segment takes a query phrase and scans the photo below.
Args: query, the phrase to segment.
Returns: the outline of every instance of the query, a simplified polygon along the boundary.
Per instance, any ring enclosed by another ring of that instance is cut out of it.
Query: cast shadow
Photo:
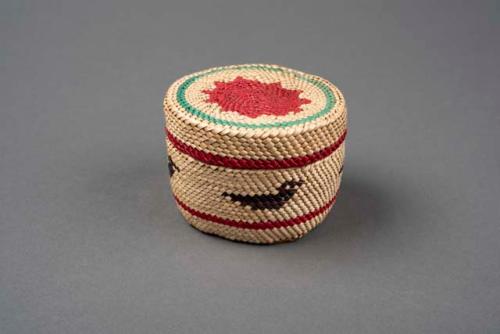
[[[324,222],[299,241],[275,245],[274,247],[302,248],[302,256],[307,256],[308,252],[316,253],[337,248],[348,249],[359,243],[372,243],[383,242],[383,238],[389,238],[393,234],[398,232],[399,225],[407,221],[404,217],[411,217],[413,221],[421,210],[425,210],[425,202],[409,182],[393,182],[387,175],[367,166],[353,166],[349,164],[346,169],[336,203]],[[85,190],[85,195],[96,196],[96,205],[102,206],[101,210],[110,210],[119,215],[128,215],[153,224],[164,230],[168,229],[176,234],[191,233],[177,209],[169,190],[167,165],[164,159],[159,159],[138,161],[124,165],[100,166]],[[228,243],[225,239],[213,236],[213,240]],[[253,245],[233,242],[236,245]]]
[[[421,213],[425,212],[426,202],[419,192],[411,183],[392,180],[381,173],[365,168],[347,166],[338,195],[337,201],[323,223],[319,225],[316,229],[304,237],[299,243],[310,244],[316,244],[318,248],[329,247],[348,247],[361,243],[372,243],[383,242],[383,238],[389,238],[406,228],[401,225],[409,221],[414,221]],[[415,238],[420,234],[416,233]],[[422,228],[418,226],[414,229]]]

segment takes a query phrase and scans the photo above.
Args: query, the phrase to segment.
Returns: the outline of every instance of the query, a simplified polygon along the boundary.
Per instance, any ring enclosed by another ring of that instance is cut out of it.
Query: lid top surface
[[[280,131],[286,131],[311,128],[323,125],[332,121],[343,111],[344,101],[341,93],[334,85],[322,78],[276,65],[249,64],[245,65],[236,65],[213,68],[183,77],[178,80],[168,89],[164,104],[187,122],[206,127],[247,132],[257,132],[273,130]]]

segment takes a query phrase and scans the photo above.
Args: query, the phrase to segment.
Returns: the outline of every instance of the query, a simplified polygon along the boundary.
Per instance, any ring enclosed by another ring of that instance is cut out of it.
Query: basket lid
[[[322,78],[276,65],[254,64],[245,64],[213,68],[182,77],[172,84],[168,90],[164,100],[168,139],[175,148],[205,163],[235,168],[256,169],[300,167],[311,163],[327,156],[337,149],[344,141],[346,134],[346,110],[344,98],[341,93],[333,84]]]

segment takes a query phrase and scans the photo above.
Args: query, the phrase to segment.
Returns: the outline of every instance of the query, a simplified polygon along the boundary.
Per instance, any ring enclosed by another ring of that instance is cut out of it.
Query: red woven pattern
[[[299,97],[301,90],[296,90],[283,88],[280,82],[272,83],[263,83],[257,80],[250,80],[239,76],[230,82],[215,81],[215,89],[209,90],[203,90],[203,93],[208,94],[209,98],[205,101],[211,103],[216,103],[221,107],[222,111],[232,111],[253,118],[263,115],[269,115],[284,116],[291,112],[301,112],[301,104],[309,104],[311,100]]]
[[[283,227],[287,227],[299,224],[304,223],[327,211],[334,203],[336,199],[336,195],[326,204],[320,208],[313,211],[307,214],[290,219],[278,221],[247,222],[228,219],[201,212],[191,208],[182,202],[174,195],[176,201],[180,207],[192,215],[205,220],[220,224],[245,229],[252,229],[257,230],[278,228]]]
[[[347,130],[331,145],[309,155],[299,157],[271,160],[265,160],[242,158],[237,158],[221,156],[203,151],[185,144],[175,137],[165,128],[168,140],[171,142],[174,147],[183,153],[188,155],[197,160],[207,164],[237,169],[277,169],[303,167],[328,156],[337,150],[344,141],[347,134]]]

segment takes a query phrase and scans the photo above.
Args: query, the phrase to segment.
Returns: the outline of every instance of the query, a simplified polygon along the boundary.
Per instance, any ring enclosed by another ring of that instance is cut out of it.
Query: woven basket
[[[340,185],[344,158],[347,118],[345,102],[341,92],[325,79],[275,65],[249,64],[213,68],[183,77],[171,85],[164,100],[169,168],[173,195],[181,212],[188,222],[201,231],[233,240],[255,243],[272,243],[293,240],[301,237],[316,227],[325,217],[334,203]]]

